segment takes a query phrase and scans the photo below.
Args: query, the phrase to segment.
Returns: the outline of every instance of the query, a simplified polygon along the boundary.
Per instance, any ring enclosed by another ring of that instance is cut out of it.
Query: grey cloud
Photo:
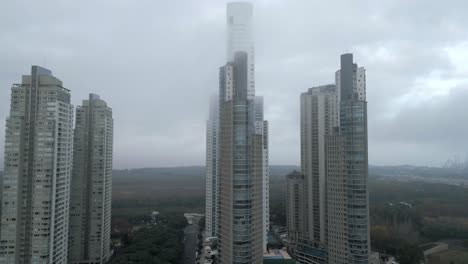
[[[374,127],[372,139],[378,141],[399,142],[411,144],[434,144],[455,151],[466,151],[466,136],[468,133],[468,124],[467,120],[468,106],[466,102],[468,95],[468,82],[462,86],[452,89],[448,95],[443,97],[435,97],[426,103],[416,106],[405,106],[398,115],[393,118],[381,121],[382,126],[378,127]]]
[[[3,4],[0,24],[0,119],[4,120],[8,113],[11,83],[19,82],[22,74],[27,74],[31,64],[45,65],[72,90],[72,99],[75,106],[91,92],[99,93],[113,107],[115,122],[115,168],[150,166],[191,165],[204,163],[205,125],[208,109],[208,96],[218,89],[218,69],[225,61],[225,1],[208,0],[142,1],[84,1],[9,1]],[[402,98],[415,95],[416,81],[428,79],[434,71],[438,71],[442,80],[464,78],[444,50],[468,40],[465,29],[468,25],[468,19],[464,13],[468,6],[464,1],[439,2],[435,1],[255,1],[256,74],[257,94],[265,96],[265,114],[270,123],[271,145],[271,164],[299,164],[299,95],[309,87],[334,82],[334,72],[339,66],[339,54],[354,51],[356,61],[367,69],[369,112],[370,162],[376,164],[416,163],[437,165],[467,144],[463,140],[464,124],[461,120],[464,109],[457,108],[454,101],[467,95],[461,87],[434,98],[421,101],[419,105],[401,105]],[[433,124],[451,125],[452,129],[444,136],[444,130],[433,127],[428,133],[427,113],[431,113]],[[3,163],[4,125],[2,120],[0,127],[0,169]],[[449,116],[456,111],[461,113],[448,124]],[[448,91],[454,87],[439,87]]]

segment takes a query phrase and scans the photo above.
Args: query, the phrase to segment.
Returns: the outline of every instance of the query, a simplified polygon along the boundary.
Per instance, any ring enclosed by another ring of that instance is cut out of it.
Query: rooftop
[[[292,260],[291,256],[289,254],[286,250],[282,249],[270,249],[269,251],[264,253],[263,258],[264,258],[264,262],[265,264],[265,260]],[[267,262],[270,263],[283,263],[283,262]],[[284,263],[288,263],[289,262],[285,262]]]

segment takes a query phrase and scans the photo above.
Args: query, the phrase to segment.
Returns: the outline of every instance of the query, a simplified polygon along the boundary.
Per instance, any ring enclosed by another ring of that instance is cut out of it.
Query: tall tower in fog
[[[52,75],[51,71],[38,66],[32,66],[31,75],[23,75],[21,84],[12,84],[10,114],[6,122],[5,151],[5,170],[3,179],[1,224],[0,237],[0,263],[67,263],[70,183],[72,165],[73,145],[73,107],[70,102],[70,91],[63,87],[61,81]]]
[[[228,4],[227,9],[227,64],[220,68],[219,80],[219,113],[217,139],[218,164],[217,168],[218,188],[218,224],[217,233],[220,243],[220,263],[262,263],[264,250],[266,250],[266,238],[269,227],[269,213],[268,142],[268,124],[263,115],[263,97],[255,97],[254,64],[254,51],[252,22],[253,16],[252,5],[248,3],[238,2]],[[207,146],[207,152],[211,149]]]
[[[74,158],[70,202],[69,263],[106,263],[110,257],[111,209],[112,168],[113,146],[113,124],[112,111],[98,95],[90,94],[89,99],[83,101],[82,105],[77,107],[76,114],[76,123],[74,137]]]
[[[259,96],[255,96],[255,58],[254,45],[253,22],[253,7],[251,3],[245,2],[233,2],[227,4],[227,57],[228,61],[233,61],[235,52],[241,51],[247,53],[247,98],[250,100],[255,100],[256,104],[255,109],[257,126],[261,126],[259,122],[263,122],[264,143],[263,148],[264,161],[263,182],[263,212],[264,210],[263,243],[264,251],[266,251],[267,241],[267,236],[269,229],[269,154],[268,129],[268,122],[263,119],[263,97]]]
[[[248,87],[248,98],[253,99],[255,95],[254,48],[253,27],[253,7],[251,3],[245,2],[233,2],[227,4],[227,61],[234,61],[234,54],[239,51],[246,52],[248,57],[247,63],[248,69],[247,85]]]
[[[262,204],[263,212],[263,244],[264,252],[268,251],[267,250],[267,237],[270,225],[269,224],[269,160],[269,144],[268,121],[264,119],[264,113],[263,109],[264,101],[262,96],[255,96],[255,125],[257,132],[261,132],[263,137],[262,154],[262,183],[263,187],[262,194],[263,206]]]
[[[217,236],[219,205],[218,169],[219,151],[219,97],[218,95],[210,97],[209,116],[206,126],[206,188],[205,221],[205,232],[207,236],[213,237]]]
[[[370,253],[368,184],[368,147],[367,124],[367,113],[365,69],[354,63],[352,54],[343,54],[341,58],[341,68],[336,74],[336,78],[339,106],[339,125],[334,129],[333,133],[325,138],[327,182],[328,234],[328,256],[330,264],[367,264]]]

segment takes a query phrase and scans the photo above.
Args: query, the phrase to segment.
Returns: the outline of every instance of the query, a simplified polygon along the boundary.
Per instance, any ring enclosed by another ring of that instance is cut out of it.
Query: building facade
[[[288,239],[291,245],[296,245],[299,240],[304,233],[307,227],[306,224],[306,201],[304,197],[306,189],[305,179],[303,174],[296,171],[294,171],[286,176],[286,215],[287,229]]]
[[[113,141],[113,122],[112,111],[98,95],[90,94],[88,100],[84,100],[81,106],[76,107],[76,123],[74,137],[74,156],[70,202],[70,226],[69,249],[69,263],[106,263],[111,256],[110,247],[111,221],[112,175]]]
[[[267,250],[267,246],[268,234],[270,226],[269,221],[270,214],[269,213],[269,151],[268,128],[268,121],[264,120],[264,112],[263,108],[264,104],[263,96],[255,96],[255,126],[258,131],[257,132],[263,134],[263,161],[262,159],[263,169],[262,179],[263,191],[262,195],[263,203],[263,242],[264,252],[268,251]]]
[[[219,96],[212,96],[210,99],[209,117],[206,126],[206,169],[205,167],[206,181],[205,228],[205,232],[208,237],[217,237],[219,205],[218,197],[219,193],[218,180],[218,166],[219,154],[218,150],[219,122]]]
[[[326,85],[312,88],[301,95],[301,169],[304,174],[306,187],[304,196],[306,203],[307,212],[305,216],[306,228],[302,234],[302,238],[322,246],[327,243],[327,225],[326,178],[325,143],[325,137],[331,133],[333,127],[337,125],[336,114],[336,89],[335,85]]]
[[[248,79],[247,83],[248,87],[248,98],[252,100],[255,96],[255,85],[254,48],[253,25],[253,7],[251,3],[245,2],[233,2],[227,4],[227,61],[234,61],[234,54],[239,51],[247,52],[248,56]]]
[[[339,264],[352,263],[367,264],[370,253],[368,191],[367,186],[368,168],[366,84],[365,69],[354,64],[352,54],[343,54],[341,58],[341,68],[335,74],[335,85],[328,85],[311,88],[301,95],[301,168],[304,174],[306,210],[304,217],[306,224],[305,230],[299,235],[294,247],[296,259],[299,263],[322,263]]]
[[[269,169],[268,122],[264,120],[263,107],[263,97],[255,96],[254,63],[253,18],[253,9],[251,3],[239,2],[227,4],[227,64],[220,68],[219,81],[219,95],[217,109],[210,106],[210,117],[207,124],[206,214],[211,218],[206,223],[207,234],[216,234],[220,242],[220,263],[261,263],[263,253],[267,248],[267,237],[269,229]]]
[[[52,75],[51,71],[38,66],[32,66],[31,75],[23,75],[21,84],[14,84],[11,90],[11,97],[10,114],[6,122],[5,151],[5,170],[3,179],[1,224],[0,235],[0,263],[67,263],[70,183],[71,176],[73,152],[73,107],[70,102],[70,91],[63,87],[61,81]]]
[[[342,263],[367,264],[369,260],[370,250],[368,186],[368,147],[367,124],[367,106],[365,90],[365,70],[354,63],[352,54],[343,54],[341,58],[341,68],[336,75],[339,79],[338,85],[340,92],[339,126],[335,128],[333,134],[326,138],[328,212],[328,249],[329,263],[334,264]]]
[[[237,52],[234,57],[234,61],[227,64],[220,69],[220,150],[219,167],[220,187],[219,191],[220,197],[220,227],[219,231],[220,247],[220,263],[263,263],[263,234],[264,220],[263,216],[264,168],[264,139],[263,122],[256,122],[255,100],[248,97],[248,56],[246,52]]]

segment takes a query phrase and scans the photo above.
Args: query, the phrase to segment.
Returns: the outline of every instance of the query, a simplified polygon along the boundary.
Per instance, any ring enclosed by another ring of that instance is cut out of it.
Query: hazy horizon
[[[419,1],[365,2],[331,1],[327,2],[264,0],[254,2],[256,93],[264,96],[265,117],[270,123],[270,164],[295,164],[300,162],[299,95],[310,87],[334,82],[334,73],[339,67],[339,55],[352,51],[356,63],[366,68],[369,136],[369,164],[442,166],[447,160],[456,156],[466,158],[468,98],[468,38],[466,31],[468,20],[465,13],[468,3],[458,0],[447,3],[436,1]],[[51,70],[72,93],[72,102],[76,107],[91,93],[98,93],[112,109],[115,121],[114,164],[115,169],[154,167],[195,166],[205,163],[205,121],[207,117],[209,96],[218,90],[218,69],[226,60],[225,17],[226,1],[205,0],[197,1],[132,1],[126,0],[97,2],[86,0],[77,2],[50,1],[46,2],[11,1],[4,3],[0,20],[0,62],[0,140],[0,170],[3,170],[5,129],[5,119],[9,113],[10,88],[12,84],[21,82],[21,75],[30,73],[30,65],[41,65]]]
[[[202,164],[195,165],[185,165],[163,166],[157,166],[139,167],[117,168],[113,168],[113,170],[130,170],[149,169],[167,169],[180,168],[201,167],[206,167],[204,166],[206,165]],[[391,167],[410,166],[417,167],[438,168],[445,168],[442,166],[438,166],[440,167],[434,166],[417,165],[405,164],[385,165],[373,164],[369,164],[370,167]],[[300,164],[294,165],[296,164],[270,164],[269,167],[275,166],[280,167],[287,167],[289,166],[300,167]],[[0,169],[1,172],[3,170],[1,169]]]

